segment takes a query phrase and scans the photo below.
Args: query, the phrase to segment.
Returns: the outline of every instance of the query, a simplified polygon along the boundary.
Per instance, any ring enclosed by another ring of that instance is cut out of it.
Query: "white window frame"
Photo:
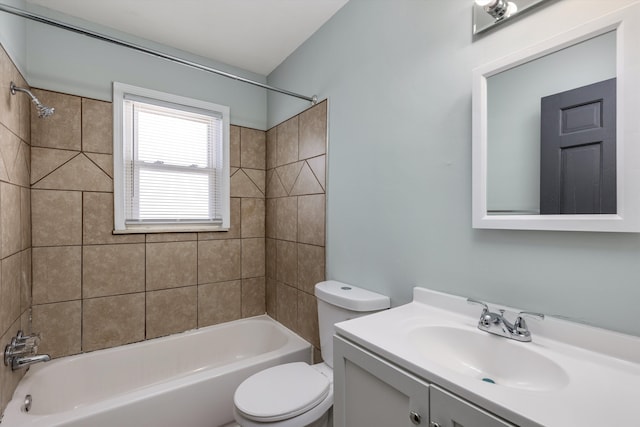
[[[113,149],[114,163],[114,234],[168,232],[226,231],[230,228],[230,164],[229,160],[230,150],[230,114],[229,107],[208,102],[121,83],[114,81],[113,86],[113,133],[114,145]],[[125,216],[126,190],[124,156],[125,132],[124,102],[127,95],[149,99],[170,104],[177,107],[184,106],[185,111],[196,109],[208,111],[222,117],[223,126],[222,131],[223,142],[222,155],[223,159],[222,164],[220,193],[222,220],[218,223],[196,223],[192,222],[184,223],[177,222],[157,223],[127,223]]]

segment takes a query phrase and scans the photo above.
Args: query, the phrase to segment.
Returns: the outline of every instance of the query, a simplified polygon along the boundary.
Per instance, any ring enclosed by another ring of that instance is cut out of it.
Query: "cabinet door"
[[[334,427],[411,427],[415,425],[429,426],[429,385],[421,380],[395,367],[384,360],[362,349],[356,347],[339,337],[334,337]]]
[[[514,425],[504,421],[485,411],[435,386],[431,385],[430,391],[431,427],[515,427]]]

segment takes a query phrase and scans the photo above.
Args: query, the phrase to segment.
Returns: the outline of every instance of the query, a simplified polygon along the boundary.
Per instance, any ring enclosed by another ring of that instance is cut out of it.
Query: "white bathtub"
[[[33,366],[18,386],[4,413],[1,427],[147,427],[218,427],[233,421],[233,394],[237,386],[250,375],[267,367],[295,361],[310,362],[311,348],[308,343],[267,316],[258,316],[143,342],[64,358]],[[32,406],[28,413],[24,411],[25,395],[32,395]]]

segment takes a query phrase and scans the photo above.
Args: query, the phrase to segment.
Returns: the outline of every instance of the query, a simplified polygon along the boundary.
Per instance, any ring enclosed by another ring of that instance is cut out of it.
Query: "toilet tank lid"
[[[355,311],[362,312],[381,310],[386,309],[390,307],[390,301],[389,297],[384,295],[337,281],[330,280],[321,282],[315,285],[315,293],[316,297],[330,304],[343,308]]]

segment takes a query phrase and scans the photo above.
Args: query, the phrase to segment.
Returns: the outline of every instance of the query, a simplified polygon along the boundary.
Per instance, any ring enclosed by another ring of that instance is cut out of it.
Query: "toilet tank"
[[[389,308],[391,303],[389,297],[337,281],[330,280],[315,284],[315,294],[317,299],[319,331],[322,357],[326,364],[333,368],[333,336],[335,332],[335,323],[359,317]]]

